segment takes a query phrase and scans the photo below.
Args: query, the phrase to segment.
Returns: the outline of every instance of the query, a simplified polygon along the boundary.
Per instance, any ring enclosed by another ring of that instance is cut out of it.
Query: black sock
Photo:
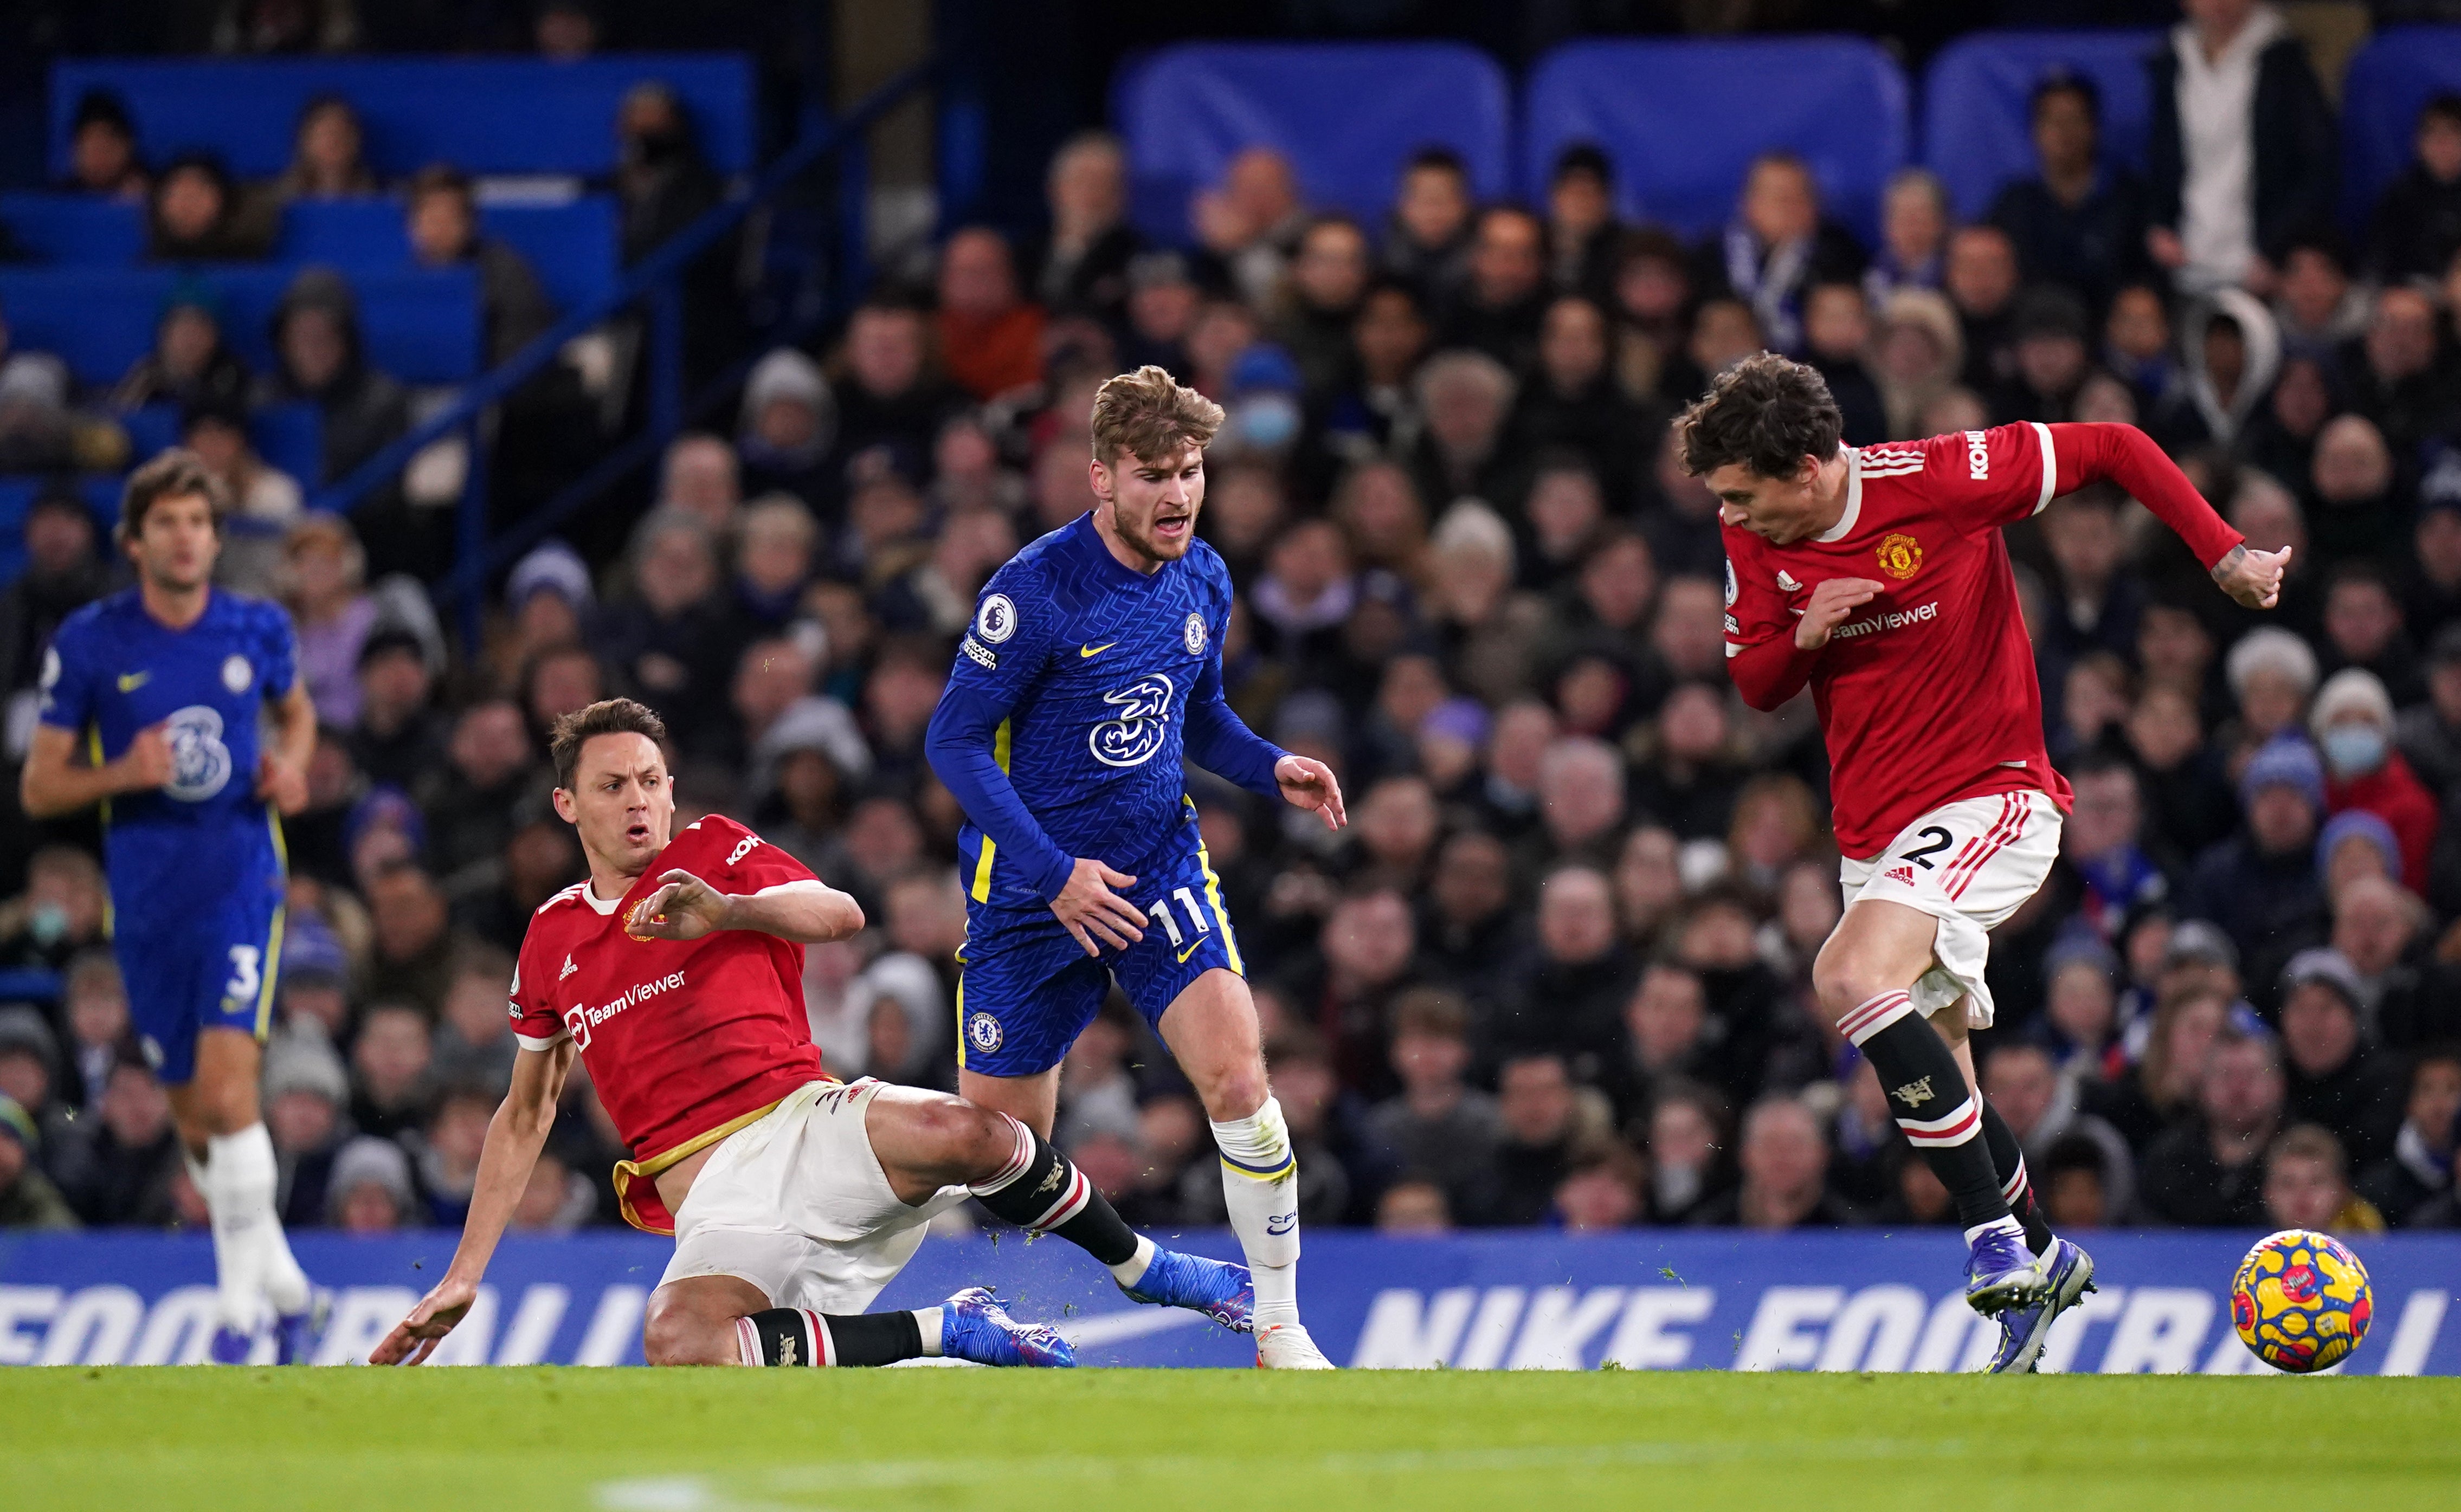
[[[1019,1136],[1016,1156],[993,1178],[969,1188],[993,1215],[1031,1231],[1054,1233],[1080,1246],[1106,1267],[1124,1264],[1137,1253],[1137,1238],[1105,1199],[1066,1158],[1028,1127],[1011,1120]]]
[[[1992,1155],[1995,1169],[2001,1177],[2002,1196],[2023,1226],[2028,1246],[2039,1256],[2046,1254],[2054,1237],[2032,1190],[2021,1144],[1987,1097],[1980,1099],[1980,1122],[1983,1139]]]
[[[1968,1088],[1961,1068],[1946,1043],[1901,990],[1878,995],[1847,1013],[1839,1025],[1872,1062],[1896,1122],[1954,1198],[1962,1226],[1970,1229],[2012,1215],[1988,1146],[1980,1137],[1980,1099]]]
[[[739,1319],[738,1330],[747,1331],[760,1349],[763,1366],[880,1366],[923,1355],[920,1327],[913,1312],[903,1310],[874,1314],[830,1315],[799,1309],[771,1309]]]

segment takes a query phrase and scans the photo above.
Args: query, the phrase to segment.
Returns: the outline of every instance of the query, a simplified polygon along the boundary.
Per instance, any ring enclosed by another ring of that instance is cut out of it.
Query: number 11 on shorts
[[[1187,939],[1169,906],[1170,900],[1175,897],[1185,909],[1198,936],[1203,937],[1210,932],[1202,911],[1188,887],[1181,886],[1170,895],[1146,905],[1146,912],[1162,924],[1174,948],[1182,947]]]

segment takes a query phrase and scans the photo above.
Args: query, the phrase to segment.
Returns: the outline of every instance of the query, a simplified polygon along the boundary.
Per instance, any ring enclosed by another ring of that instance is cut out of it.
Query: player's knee
[[[901,1110],[907,1140],[919,1164],[971,1181],[1005,1166],[1015,1156],[1016,1137],[1011,1120],[995,1112],[954,1097],[935,1097],[915,1101]]]
[[[722,1354],[714,1348],[715,1342],[733,1343],[732,1319],[718,1325],[689,1308],[667,1303],[654,1297],[645,1318],[643,1341],[645,1361],[653,1366],[721,1364],[734,1357],[731,1349]]]
[[[1907,983],[1885,980],[1886,974],[1859,951],[1832,938],[1816,958],[1812,971],[1814,991],[1824,1012],[1833,1022],[1879,993],[1904,989]]]
[[[1198,1090],[1209,1119],[1219,1122],[1247,1118],[1261,1107],[1270,1093],[1263,1064],[1259,1062],[1227,1069],[1214,1074]]]

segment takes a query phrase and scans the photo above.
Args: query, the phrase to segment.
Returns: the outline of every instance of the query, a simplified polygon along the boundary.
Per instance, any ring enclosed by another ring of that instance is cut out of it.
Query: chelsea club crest
[[[1184,629],[1184,639],[1188,651],[1192,655],[1203,655],[1208,640],[1208,630],[1202,615],[1191,611],[1187,617]]]
[[[996,1052],[1003,1041],[1003,1030],[995,1017],[986,1012],[977,1012],[969,1016],[966,1028],[967,1039],[976,1051],[986,1054]]]

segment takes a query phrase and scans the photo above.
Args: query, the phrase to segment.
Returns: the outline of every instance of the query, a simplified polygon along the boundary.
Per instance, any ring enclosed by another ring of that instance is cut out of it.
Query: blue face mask
[[[2346,779],[2373,773],[2385,763],[2387,750],[2386,740],[2383,732],[2371,724],[2343,724],[2327,729],[2322,739],[2322,753],[2327,764],[2336,777]]]
[[[1249,398],[1236,405],[1234,427],[1239,439],[1249,446],[1261,451],[1278,452],[1295,440],[1302,418],[1297,406],[1288,395],[1268,392]]]
[[[69,914],[64,906],[55,903],[46,903],[35,905],[30,910],[26,923],[28,932],[38,947],[47,948],[64,939],[69,927]]]

